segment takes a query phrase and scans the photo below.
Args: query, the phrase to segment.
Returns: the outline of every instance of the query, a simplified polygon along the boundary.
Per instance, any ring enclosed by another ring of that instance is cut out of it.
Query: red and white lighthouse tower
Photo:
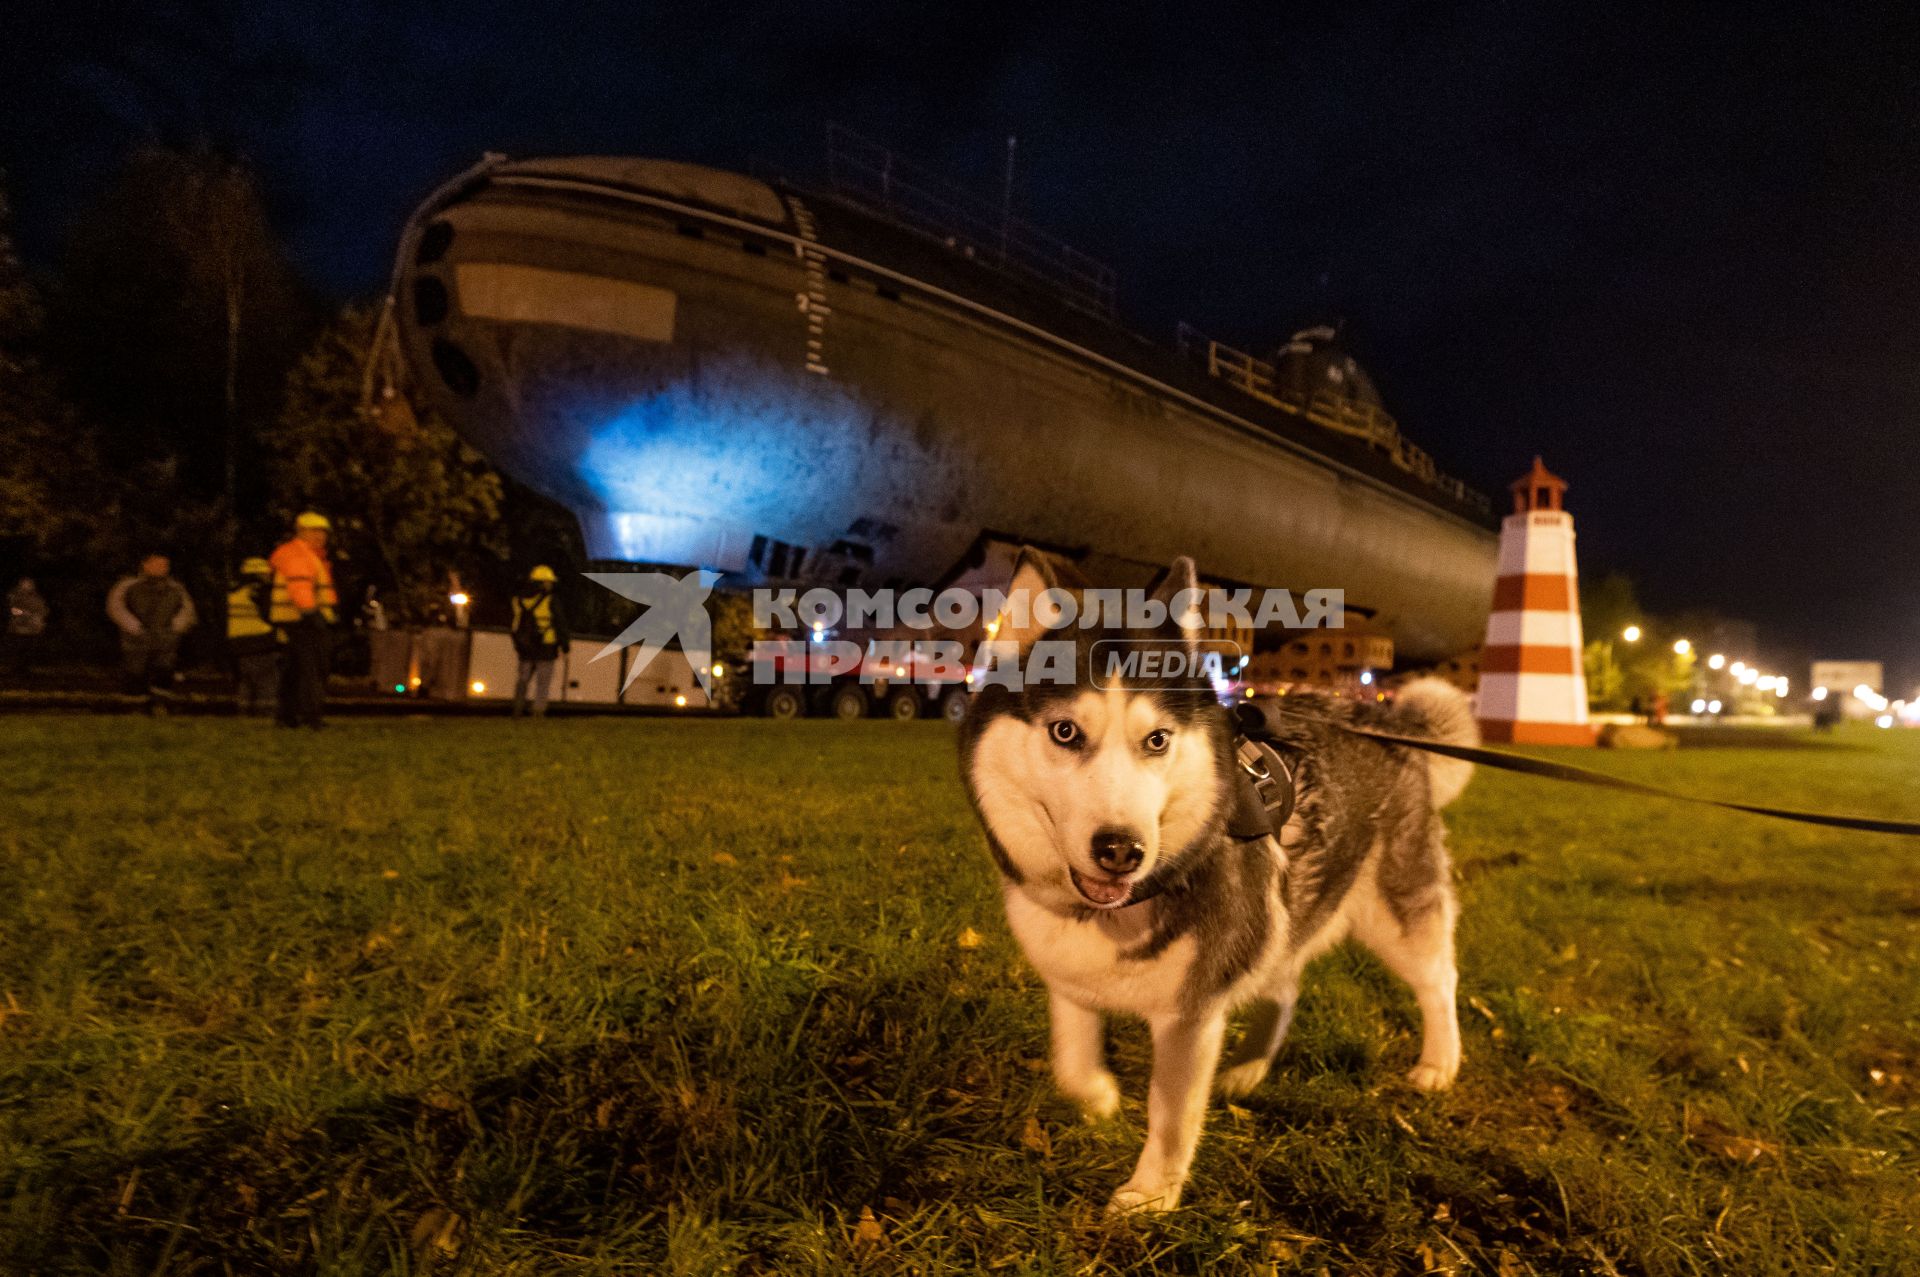
[[[1513,484],[1514,512],[1503,520],[1494,600],[1482,654],[1477,711],[1484,739],[1490,742],[1592,746],[1596,737],[1588,718],[1573,522],[1562,506],[1567,483],[1548,471],[1537,456],[1530,473]]]

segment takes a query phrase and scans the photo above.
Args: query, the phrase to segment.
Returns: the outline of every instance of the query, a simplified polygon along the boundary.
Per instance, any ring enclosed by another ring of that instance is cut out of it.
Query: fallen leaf
[[[984,937],[971,927],[965,927],[956,939],[956,947],[965,950],[972,950],[980,948],[984,943]]]
[[[1700,1141],[1704,1147],[1727,1160],[1744,1165],[1750,1165],[1766,1157],[1777,1157],[1782,1151],[1780,1145],[1750,1137],[1728,1135]]]
[[[885,1229],[875,1215],[870,1206],[863,1206],[854,1231],[853,1239],[856,1247],[871,1247],[883,1244],[886,1240]]]
[[[1743,1166],[1752,1165],[1765,1158],[1779,1158],[1783,1150],[1780,1144],[1734,1133],[1713,1120],[1688,1113],[1686,1120],[1686,1133],[1688,1140],[1710,1153],[1727,1161]]]
[[[1028,1113],[1020,1141],[1023,1146],[1044,1156],[1050,1156],[1052,1152],[1051,1139],[1045,1128],[1041,1125],[1036,1115]]]
[[[726,866],[736,865],[738,863],[737,858],[730,853],[723,851],[714,854],[712,858],[714,864]]]
[[[792,875],[783,871],[780,882],[782,890],[790,890],[808,885],[810,880],[805,877]]]
[[[458,1254],[464,1242],[466,1229],[465,1222],[459,1214],[444,1207],[434,1206],[423,1212],[412,1230],[411,1239],[414,1251],[423,1261],[431,1258],[434,1251],[449,1258]]]

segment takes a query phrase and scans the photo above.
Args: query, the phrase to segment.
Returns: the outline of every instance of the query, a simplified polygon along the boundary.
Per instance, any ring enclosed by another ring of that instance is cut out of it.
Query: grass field
[[[1115,1123],[1087,1127],[1048,1089],[1043,998],[1003,927],[993,873],[954,775],[952,730],[937,724],[722,721],[346,721],[317,738],[227,721],[43,717],[0,721],[0,1271],[951,1272],[1915,1273],[1920,1262],[1920,842],[1815,830],[1483,772],[1454,812],[1467,1064],[1454,1092],[1428,1098],[1398,1081],[1415,1053],[1412,999],[1368,959],[1342,951],[1315,968],[1277,1074],[1247,1101],[1212,1118],[1185,1209],[1161,1220],[1105,1222],[1100,1209],[1138,1152],[1146,1058],[1144,1028],[1116,1031],[1117,1068],[1130,1100]],[[1722,796],[1920,817],[1920,734],[1862,731],[1819,746],[1585,757],[1592,765]]]

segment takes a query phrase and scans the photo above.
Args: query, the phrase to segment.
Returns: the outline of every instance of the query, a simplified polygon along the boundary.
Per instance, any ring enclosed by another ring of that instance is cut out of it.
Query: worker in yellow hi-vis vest
[[[519,659],[512,713],[516,718],[525,711],[529,690],[532,694],[532,714],[537,717],[545,715],[557,657],[570,649],[570,636],[553,592],[558,578],[551,568],[541,564],[532,569],[523,588],[511,600],[511,635]]]
[[[255,556],[245,559],[240,566],[240,581],[227,595],[226,645],[234,666],[237,710],[244,716],[273,714],[278,698],[283,637],[272,622],[273,570],[267,559]]]
[[[334,621],[337,599],[330,564],[325,553],[330,530],[329,520],[316,512],[302,512],[296,519],[294,536],[275,550],[270,562],[274,573],[271,619],[287,637],[277,718],[281,726],[321,728],[327,660],[328,628]]]

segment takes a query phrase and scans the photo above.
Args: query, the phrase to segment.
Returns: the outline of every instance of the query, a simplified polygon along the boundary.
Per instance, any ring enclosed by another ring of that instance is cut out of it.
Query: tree
[[[438,417],[416,415],[398,393],[363,408],[363,376],[374,338],[375,312],[354,306],[330,325],[290,373],[284,405],[275,423],[263,434],[273,512],[283,528],[300,509],[312,508],[327,514],[334,523],[336,552],[364,577],[388,584],[389,613],[402,620],[424,620],[433,613],[450,571],[468,572],[505,557],[501,478]]]
[[[1627,701],[1623,694],[1625,686],[1625,675],[1616,657],[1614,641],[1607,639],[1596,639],[1586,643],[1583,654],[1584,672],[1590,708],[1605,710],[1623,709]]]
[[[0,440],[0,538],[22,542],[37,559],[80,557],[99,550],[116,522],[119,493],[100,463],[95,442],[39,357],[45,314],[39,296],[14,253],[10,232],[10,210],[4,185],[0,183]]]
[[[1646,626],[1646,616],[1638,601],[1635,587],[1631,579],[1622,572],[1613,572],[1594,582],[1583,581],[1579,601],[1583,634],[1588,642],[1620,639],[1623,631],[1630,625]]]
[[[188,500],[218,498],[230,505],[246,462],[238,446],[248,427],[267,420],[279,402],[288,369],[314,331],[316,314],[273,229],[255,178],[244,163],[205,147],[174,149],[151,145],[135,150],[95,204],[77,220],[63,255],[53,308],[52,335],[60,363],[84,409],[105,428],[115,464],[171,463]]]

